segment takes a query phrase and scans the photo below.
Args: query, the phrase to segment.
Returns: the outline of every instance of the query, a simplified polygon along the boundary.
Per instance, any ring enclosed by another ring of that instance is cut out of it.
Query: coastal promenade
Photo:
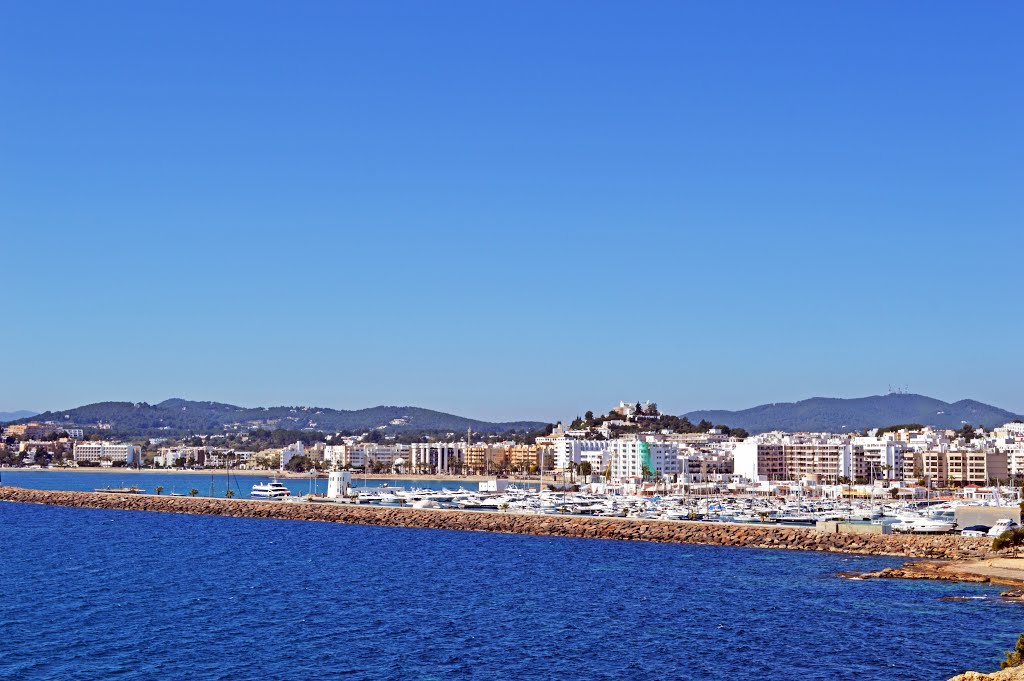
[[[954,535],[932,536],[827,533],[808,528],[753,524],[737,524],[545,515],[367,506],[326,502],[294,502],[199,498],[64,491],[43,491],[6,486],[0,488],[0,501],[88,508],[328,522],[427,529],[439,529],[585,538],[832,552],[952,560],[993,557],[988,539]]]

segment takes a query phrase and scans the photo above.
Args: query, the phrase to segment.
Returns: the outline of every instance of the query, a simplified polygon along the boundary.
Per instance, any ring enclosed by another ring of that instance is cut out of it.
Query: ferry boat
[[[251,497],[256,498],[266,498],[270,499],[286,497],[290,497],[290,492],[284,484],[276,480],[266,483],[257,483],[252,486]]]

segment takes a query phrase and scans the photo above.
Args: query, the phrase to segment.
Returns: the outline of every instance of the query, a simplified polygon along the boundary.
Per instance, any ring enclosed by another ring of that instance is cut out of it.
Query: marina
[[[208,475],[140,472],[132,477],[133,485],[125,485],[124,475],[112,471],[69,473],[45,470],[3,470],[3,483],[31,489],[104,492],[111,494],[160,494],[166,496],[226,497],[229,490],[236,499],[247,498],[292,503],[316,502],[388,507],[429,508],[536,515],[610,517],[673,521],[814,527],[820,522],[839,522],[876,527],[879,532],[934,534],[967,532],[987,535],[1002,519],[1004,531],[1017,525],[1018,511],[1017,489],[1005,488],[994,499],[978,500],[955,498],[911,500],[813,498],[797,495],[786,497],[719,494],[703,495],[666,494],[663,490],[637,488],[631,493],[587,485],[575,491],[539,487],[539,483],[527,484],[499,479],[473,483],[455,480],[393,479],[389,480],[350,478],[345,488],[330,495],[329,481],[319,477],[277,479],[272,475],[225,475],[224,471],[210,471]],[[993,517],[985,522],[958,522],[956,513],[986,508]],[[1006,509],[1005,518],[997,509]]]

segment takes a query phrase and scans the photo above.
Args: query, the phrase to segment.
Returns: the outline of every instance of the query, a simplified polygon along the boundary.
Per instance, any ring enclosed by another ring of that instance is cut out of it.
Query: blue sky
[[[884,393],[889,383],[948,400],[970,397],[1024,413],[1021,294],[1024,56],[1018,36],[1024,9],[1016,3],[580,2],[0,3],[0,246],[3,250],[0,409],[57,409],[100,400],[210,399],[247,405],[312,404],[342,408],[407,403],[489,419],[558,419],[625,400],[650,399],[677,413],[699,408],[742,408],[764,402]]]

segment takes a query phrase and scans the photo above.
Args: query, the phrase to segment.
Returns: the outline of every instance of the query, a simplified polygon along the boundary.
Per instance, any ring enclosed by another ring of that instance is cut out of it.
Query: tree
[[[592,464],[588,461],[584,461],[579,464],[579,471],[580,475],[587,477],[592,474]]]
[[[225,496],[230,499],[234,497],[235,495],[235,491],[230,489],[228,489]]]
[[[594,413],[589,410],[585,413],[584,417],[585,421],[589,423],[594,421]]]
[[[1016,557],[1017,549],[1024,544],[1024,528],[1009,529],[994,539],[992,543],[992,551],[1001,551],[1005,549],[1009,549],[1012,557]]]
[[[155,487],[155,492],[157,495],[161,495],[164,489],[164,487],[159,485]]]
[[[197,488],[192,488],[189,492],[189,496],[193,497],[197,496],[199,492]]]
[[[1014,650],[1006,652],[1006,658],[1001,662],[1000,667],[1002,669],[1021,666],[1024,662],[1024,634],[1021,634],[1017,640]]]
[[[287,470],[295,472],[304,472],[312,468],[313,463],[309,457],[305,455],[301,455],[299,456],[293,456],[288,462],[285,467]]]

